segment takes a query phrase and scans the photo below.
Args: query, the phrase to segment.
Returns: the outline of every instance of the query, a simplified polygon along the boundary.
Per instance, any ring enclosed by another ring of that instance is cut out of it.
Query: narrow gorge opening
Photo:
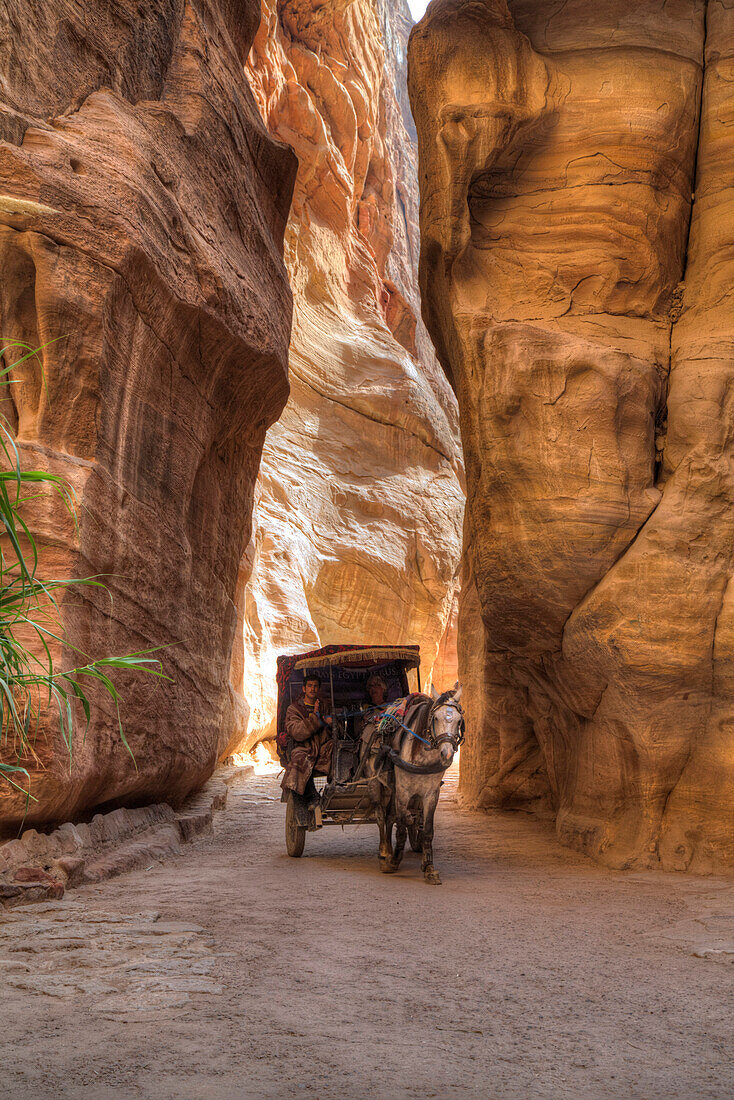
[[[92,18],[63,8],[35,13],[29,41],[49,44],[37,65],[21,41],[9,61],[2,139],[9,167],[0,212],[3,328],[43,347],[42,374],[18,365],[7,427],[47,479],[63,478],[79,497],[79,522],[39,506],[42,561],[75,579],[108,577],[107,595],[92,589],[65,597],[55,665],[79,648],[90,654],[166,652],[171,674],[153,700],[131,680],[127,733],[120,739],[115,696],[105,700],[76,756],[54,725],[41,723],[44,747],[3,765],[39,777],[38,803],[25,808],[16,789],[6,792],[6,823],[47,822],[110,804],[186,798],[219,761],[274,739],[277,655],[327,645],[421,644],[424,681],[444,688],[465,679],[470,734],[462,792],[477,805],[522,805],[554,814],[560,836],[610,860],[715,861],[691,821],[701,800],[716,832],[729,779],[708,799],[706,754],[726,758],[726,649],[729,581],[727,512],[729,313],[726,175],[730,17],[721,0],[655,0],[624,12],[611,0],[590,16],[581,0],[547,7],[530,0],[436,0],[415,30],[404,0],[262,0],[261,4],[171,0],[154,33],[143,18],[129,25],[105,9]],[[671,630],[672,603],[690,616],[680,668],[658,636]],[[672,698],[680,737],[658,742],[656,730]],[[6,36],[15,43],[19,0],[12,0]]]
[[[275,736],[276,656],[332,644],[421,644],[424,682],[447,688],[457,681],[455,628],[463,509],[463,468],[456,401],[435,358],[420,312],[417,150],[406,127],[407,39],[412,20],[405,2],[305,8],[273,1],[263,4],[263,21],[247,64],[247,76],[269,132],[293,146],[300,163],[286,236],[285,257],[294,296],[294,322],[289,355],[291,397],[279,421],[268,431],[256,490],[252,539],[241,568],[240,621],[233,665],[234,688],[247,702],[249,717],[234,748],[240,754]]]

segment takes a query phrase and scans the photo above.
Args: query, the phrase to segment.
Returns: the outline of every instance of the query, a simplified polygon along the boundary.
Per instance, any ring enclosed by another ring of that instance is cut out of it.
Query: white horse
[[[464,715],[460,702],[462,689],[457,682],[453,690],[439,694],[432,688],[432,698],[425,695],[412,697],[405,724],[388,713],[378,727],[383,740],[375,759],[369,763],[365,774],[370,779],[369,790],[380,830],[380,868],[385,873],[395,873],[400,866],[408,834],[412,848],[422,854],[422,869],[426,883],[437,885],[442,882],[433,865],[434,816],[439,797],[442,778],[464,738]],[[396,828],[395,848],[392,843],[393,824]]]

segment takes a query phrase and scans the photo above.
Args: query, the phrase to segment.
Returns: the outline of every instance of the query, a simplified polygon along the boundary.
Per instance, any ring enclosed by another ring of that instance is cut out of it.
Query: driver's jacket
[[[300,700],[289,706],[286,713],[285,726],[289,741],[288,760],[281,786],[285,790],[293,790],[302,795],[313,770],[328,776],[331,767],[332,747],[332,728],[324,722],[323,718],[326,708],[322,702],[322,715],[316,715],[311,707],[307,706],[304,701]]]
[[[320,700],[320,715],[315,714],[313,707],[308,706],[302,699],[290,704],[286,713],[285,723],[287,735],[295,742],[302,743],[313,737],[327,727],[323,717],[329,713],[325,704]]]

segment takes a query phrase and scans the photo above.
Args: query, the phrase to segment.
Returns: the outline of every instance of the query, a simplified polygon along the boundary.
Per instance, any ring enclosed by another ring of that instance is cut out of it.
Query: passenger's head
[[[313,674],[307,674],[304,683],[303,691],[305,699],[310,703],[315,703],[319,696],[321,685],[320,679]]]
[[[366,684],[368,697],[372,705],[377,706],[381,705],[387,702],[388,687],[384,678],[378,674],[374,674],[369,677]]]

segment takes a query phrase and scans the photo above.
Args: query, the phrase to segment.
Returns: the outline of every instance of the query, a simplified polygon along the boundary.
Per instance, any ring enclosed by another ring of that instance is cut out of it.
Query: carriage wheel
[[[293,794],[291,792],[287,803],[285,825],[286,847],[288,855],[294,858],[300,857],[304,851],[306,832],[306,827],[298,825],[296,818],[296,812]]]
[[[411,849],[415,852],[422,852],[422,833],[420,825],[414,822],[408,826],[408,833]]]

